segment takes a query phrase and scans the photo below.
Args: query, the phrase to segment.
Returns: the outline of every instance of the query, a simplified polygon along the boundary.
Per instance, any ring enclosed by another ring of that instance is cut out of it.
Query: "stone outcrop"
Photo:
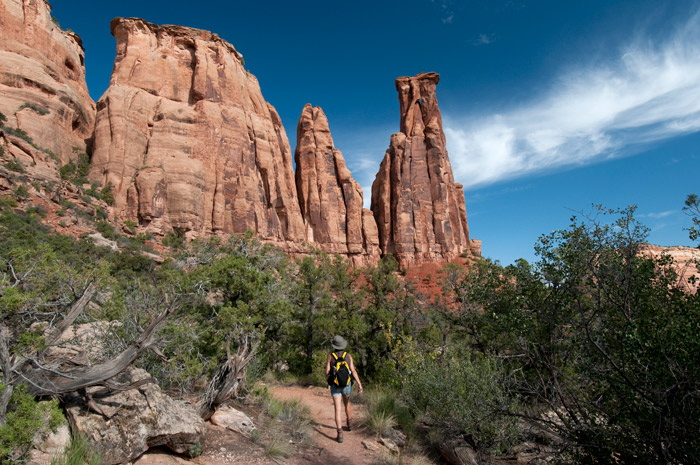
[[[89,177],[106,185],[111,182],[114,187],[115,213],[121,220],[132,220],[149,231],[163,234],[176,227],[189,237],[212,233],[241,233],[251,230],[266,240],[277,243],[287,250],[300,246],[304,239],[304,231],[295,190],[294,176],[288,139],[276,110],[263,99],[257,79],[244,69],[242,56],[233,46],[210,32],[179,26],[158,26],[136,18],[116,18],[111,25],[117,44],[117,53],[110,86],[98,103],[94,148]]]
[[[69,31],[63,31],[51,18],[51,6],[44,0],[2,0],[0,4],[0,112],[7,117],[6,126],[20,129],[30,136],[36,146],[53,153],[64,164],[76,158],[78,152],[86,152],[86,142],[92,135],[94,127],[95,104],[89,95],[85,79],[84,52],[80,37]]]
[[[439,81],[439,75],[435,73],[423,73],[413,77],[401,77],[395,81],[399,96],[401,117],[400,132],[392,135],[390,144],[372,187],[372,210],[377,223],[382,253],[393,253],[402,265],[448,260],[470,250],[464,192],[461,184],[455,184],[446,148],[441,116],[436,96],[436,86]]]
[[[341,151],[335,148],[327,119],[321,108],[307,104],[302,111],[297,128],[297,146],[295,152],[297,194],[305,227],[306,242],[326,252],[346,255],[358,264],[376,261],[379,256],[377,229],[374,217],[363,209],[363,194],[359,185],[353,178],[347,167]]]
[[[86,389],[92,396],[97,406],[104,411],[106,416],[100,415],[88,410],[84,398],[76,394],[66,400],[66,413],[74,431],[85,436],[95,450],[99,450],[105,465],[130,462],[142,455],[145,451],[152,447],[164,446],[179,454],[190,454],[193,448],[203,445],[206,429],[204,421],[199,417],[193,406],[182,401],[176,401],[164,394],[156,384],[145,384],[136,389],[118,392],[106,393],[104,388],[96,387]],[[128,368],[117,381],[127,384],[149,377],[148,373],[141,369]]]

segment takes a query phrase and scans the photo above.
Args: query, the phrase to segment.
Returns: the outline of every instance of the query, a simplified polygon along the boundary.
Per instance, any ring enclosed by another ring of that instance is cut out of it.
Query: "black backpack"
[[[352,378],[351,370],[345,359],[347,352],[343,352],[342,356],[338,356],[334,351],[330,354],[334,359],[334,364],[332,365],[328,380],[329,385],[335,385],[340,387],[344,387],[348,386]]]

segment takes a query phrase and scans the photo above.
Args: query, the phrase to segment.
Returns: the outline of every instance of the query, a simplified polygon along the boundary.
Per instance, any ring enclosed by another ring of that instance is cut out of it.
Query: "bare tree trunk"
[[[218,370],[216,374],[210,382],[200,401],[198,409],[200,415],[205,421],[209,419],[220,405],[236,394],[241,381],[245,378],[248,364],[256,354],[260,341],[256,341],[252,346],[249,345],[248,334],[240,338],[237,354],[231,357],[229,341],[226,342],[227,359]]]
[[[12,362],[10,357],[8,340],[9,342],[10,332],[6,325],[0,324],[0,368],[3,374],[2,379],[3,388],[0,397],[0,426],[4,425],[6,421],[6,413],[9,402],[13,392],[14,384],[11,380],[11,368]]]

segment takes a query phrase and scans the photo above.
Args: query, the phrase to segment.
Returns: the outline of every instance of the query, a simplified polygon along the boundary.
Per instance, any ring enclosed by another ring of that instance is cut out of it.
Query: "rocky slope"
[[[301,211],[306,229],[306,241],[327,252],[348,255],[357,265],[379,259],[378,236],[375,220],[370,211],[363,209],[363,194],[359,185],[353,178],[345,163],[342,153],[335,148],[326,117],[321,108],[307,104],[302,111],[297,130],[297,147],[295,151],[296,182]]]
[[[92,136],[94,125],[95,104],[89,95],[85,79],[84,52],[80,38],[70,31],[64,31],[52,20],[50,4],[43,0],[1,0],[0,8],[0,112],[7,117],[6,126],[23,131],[29,136],[35,145],[53,154],[63,163],[76,159],[78,153],[86,151],[86,141]]]
[[[461,184],[455,184],[446,148],[441,116],[436,97],[436,86],[439,81],[439,75],[435,73],[423,73],[413,77],[401,77],[395,81],[400,103],[400,132],[391,136],[391,142],[372,187],[372,208],[378,227],[382,253],[393,253],[402,264],[408,264],[449,260],[471,249],[467,222],[464,192]],[[479,245],[472,243],[472,248],[477,249]]]

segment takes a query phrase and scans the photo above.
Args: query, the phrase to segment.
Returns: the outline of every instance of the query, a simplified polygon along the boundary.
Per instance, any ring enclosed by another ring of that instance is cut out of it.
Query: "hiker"
[[[326,375],[334,405],[335,413],[335,421],[337,429],[337,441],[342,444],[343,440],[341,421],[341,397],[345,408],[347,427],[348,432],[352,430],[352,420],[351,409],[349,401],[353,382],[357,383],[360,395],[363,393],[363,387],[356,370],[351,355],[346,352],[347,342],[343,337],[337,335],[332,338],[331,343],[334,350],[328,356],[326,366]]]

